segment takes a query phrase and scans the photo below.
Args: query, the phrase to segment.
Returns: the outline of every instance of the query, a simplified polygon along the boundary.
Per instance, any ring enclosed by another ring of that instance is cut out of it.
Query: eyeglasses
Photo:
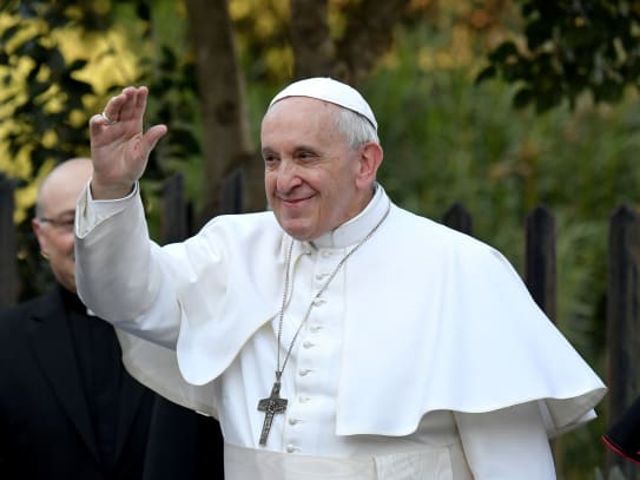
[[[74,229],[75,220],[73,217],[69,218],[58,219],[50,218],[43,218],[45,217],[37,219],[43,223],[48,223],[57,229],[66,233],[71,233]]]

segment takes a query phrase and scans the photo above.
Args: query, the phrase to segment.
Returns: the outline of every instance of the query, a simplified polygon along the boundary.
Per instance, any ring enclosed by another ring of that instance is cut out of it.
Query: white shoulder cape
[[[336,433],[340,435],[371,434],[399,436],[413,432],[424,414],[437,410],[485,412],[539,399],[550,437],[594,416],[592,409],[606,393],[604,384],[532,300],[519,276],[500,253],[481,242],[394,206],[381,228],[346,264],[346,310],[343,360],[338,392]],[[200,234],[184,243],[161,248],[153,245],[151,257],[189,269],[188,282],[176,286],[182,318],[176,352],[121,332],[125,366],[140,381],[177,403],[216,416],[212,381],[227,368],[258,328],[277,314],[287,241],[271,212],[255,214],[220,217],[209,223]],[[138,227],[144,220],[140,205],[117,215],[125,232]],[[221,292],[222,298],[212,299],[212,292]]]

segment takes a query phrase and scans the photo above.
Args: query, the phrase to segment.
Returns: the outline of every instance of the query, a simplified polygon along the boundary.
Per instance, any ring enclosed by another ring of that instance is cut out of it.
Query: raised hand
[[[143,122],[149,90],[145,87],[128,87],[108,102],[102,114],[94,115],[90,121],[91,151],[94,170],[91,186],[92,196],[96,199],[110,199],[124,197],[131,191],[133,184],[143,175],[150,153],[158,141],[168,131],[165,125],[156,125],[143,132]]]

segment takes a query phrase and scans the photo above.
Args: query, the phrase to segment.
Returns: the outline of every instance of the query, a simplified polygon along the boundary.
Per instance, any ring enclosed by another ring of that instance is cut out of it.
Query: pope
[[[160,247],[149,240],[138,185],[151,151],[168,129],[164,124],[142,129],[148,91],[145,87],[127,87],[90,121],[94,175],[76,207],[76,257],[78,290],[82,299],[95,313],[120,327],[125,365],[136,378],[173,401],[218,418],[225,438],[225,467],[227,479],[428,479],[546,480],[556,478],[548,438],[576,427],[595,416],[593,409],[607,391],[601,381],[532,300],[517,273],[498,250],[396,206],[375,178],[383,157],[374,113],[359,91],[330,78],[310,78],[290,84],[272,99],[261,124],[261,144],[268,212],[217,217],[186,242]]]

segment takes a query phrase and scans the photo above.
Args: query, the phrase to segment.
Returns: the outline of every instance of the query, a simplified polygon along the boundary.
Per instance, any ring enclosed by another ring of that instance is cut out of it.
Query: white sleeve
[[[461,439],[465,455],[474,479],[483,480],[556,480],[554,463],[542,416],[536,401],[485,413],[467,413],[455,412],[454,415]]]
[[[76,210],[76,240],[75,244],[76,280],[79,297],[92,312],[109,321],[122,330],[170,348],[175,348],[179,329],[180,311],[176,297],[173,278],[176,268],[166,261],[157,261],[165,256],[159,247],[150,240],[137,184],[133,192],[125,198],[111,201],[94,201],[87,186],[80,198]]]

